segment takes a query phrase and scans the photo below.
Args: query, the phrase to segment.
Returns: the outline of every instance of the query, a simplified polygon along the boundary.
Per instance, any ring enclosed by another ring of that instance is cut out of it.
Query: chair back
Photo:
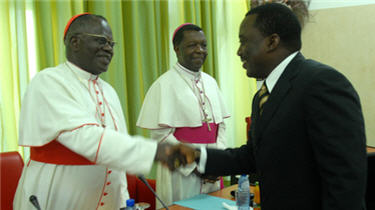
[[[126,174],[127,178],[128,190],[130,198],[134,199],[136,203],[143,202],[150,204],[150,207],[146,209],[148,210],[155,210],[156,206],[156,202],[154,194],[148,188],[137,176],[129,174]],[[156,181],[153,179],[147,179],[147,181],[153,189],[155,192],[156,185]]]
[[[16,190],[23,168],[24,164],[22,158],[18,152],[4,152],[0,154],[0,181],[1,189],[0,194],[1,199],[0,201],[1,205],[0,210],[13,210],[13,201]]]
[[[368,158],[368,164],[367,183],[366,198],[366,202],[367,210],[374,210],[375,208],[375,152],[373,152],[367,154]]]
[[[127,174],[126,173],[127,181],[127,187],[129,194],[130,198],[134,199],[135,200],[136,200],[137,192],[137,177],[135,175]]]
[[[149,210],[155,210],[156,208],[156,199],[154,195],[146,185],[138,178],[137,179],[137,202],[145,202],[150,204],[150,208],[146,209]],[[155,191],[156,187],[156,180],[152,179],[147,179],[147,181],[154,191]]]

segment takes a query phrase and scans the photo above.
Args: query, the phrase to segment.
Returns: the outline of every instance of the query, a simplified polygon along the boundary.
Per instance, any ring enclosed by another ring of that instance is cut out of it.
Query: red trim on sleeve
[[[89,124],[84,124],[77,127],[71,130],[62,131],[55,139],[44,145],[40,146],[30,146],[30,159],[35,161],[47,163],[51,164],[64,165],[94,165],[95,163],[78,154],[74,152],[57,141],[58,136],[59,136],[64,132],[70,131],[70,132],[78,129],[83,127],[87,125],[92,125],[99,126],[99,124],[91,123],[87,123]],[[100,146],[100,141],[99,144]]]
[[[35,161],[47,163],[51,164],[64,165],[93,165],[95,164],[84,157],[72,151],[60,143],[56,140],[54,140],[49,143],[43,146],[39,147],[31,147],[30,150],[30,159]]]
[[[97,161],[98,156],[100,148],[104,134],[104,131],[106,130],[103,130],[102,136],[101,136],[98,147],[95,158],[94,163],[98,162]]]

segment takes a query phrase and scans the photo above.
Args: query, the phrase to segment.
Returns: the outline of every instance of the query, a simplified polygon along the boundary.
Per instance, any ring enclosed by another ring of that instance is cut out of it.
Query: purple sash
[[[214,123],[209,123],[211,130],[210,132],[208,129],[207,123],[202,123],[204,124],[200,127],[180,127],[175,129],[174,135],[178,140],[184,143],[206,144],[216,143],[217,134],[218,130],[218,125]]]

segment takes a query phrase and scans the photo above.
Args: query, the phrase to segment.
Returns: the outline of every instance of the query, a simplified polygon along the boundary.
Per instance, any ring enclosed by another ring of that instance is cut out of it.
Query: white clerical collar
[[[79,67],[72,63],[68,61],[66,61],[66,66],[67,64],[68,68],[72,70],[74,74],[75,74],[82,79],[87,80],[96,80],[100,77],[97,75],[95,75],[88,72]]]
[[[197,72],[190,70],[186,68],[179,63],[177,61],[176,68],[177,66],[176,71],[177,69],[180,73],[186,77],[187,77],[193,80],[199,80],[199,79],[201,75],[201,70],[200,70]]]
[[[275,68],[271,72],[265,80],[267,88],[270,94],[272,91],[272,90],[287,66],[296,55],[297,55],[298,51],[295,52],[291,54],[286,58]]]

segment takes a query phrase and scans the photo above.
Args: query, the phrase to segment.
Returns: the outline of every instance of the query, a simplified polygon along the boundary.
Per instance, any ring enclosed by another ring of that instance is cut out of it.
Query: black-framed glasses
[[[104,46],[108,43],[111,47],[114,47],[116,43],[115,41],[109,39],[105,36],[96,34],[86,33],[79,33],[82,34],[89,36],[98,38],[97,39],[97,41],[100,45]]]

